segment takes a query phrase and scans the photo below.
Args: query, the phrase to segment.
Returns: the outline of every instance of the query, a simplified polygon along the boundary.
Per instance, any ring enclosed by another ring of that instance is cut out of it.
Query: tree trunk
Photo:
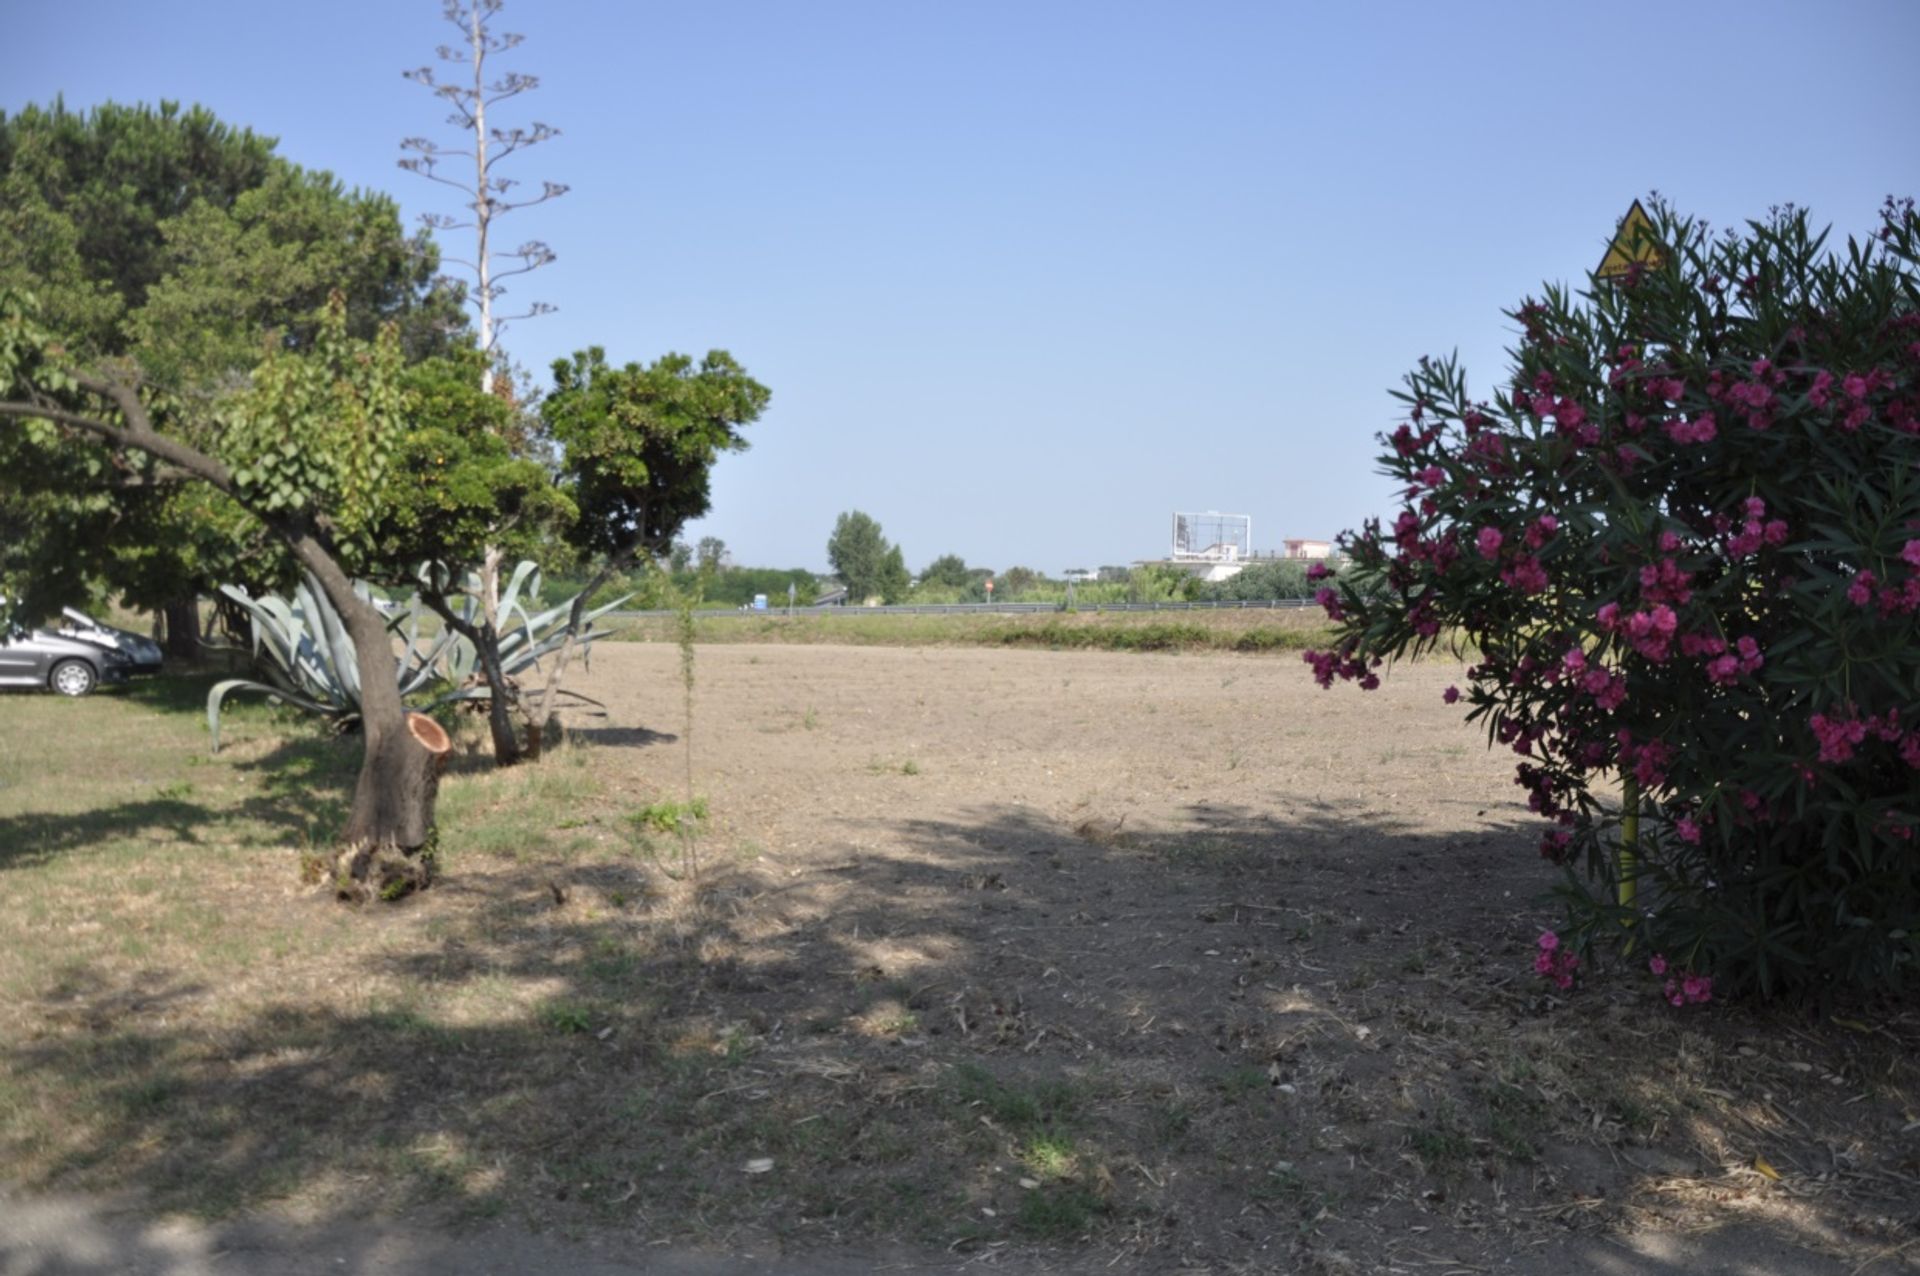
[[[198,659],[200,643],[199,619],[197,598],[189,594],[186,598],[169,601],[163,608],[165,627],[165,655],[176,659],[191,662]]]
[[[365,759],[354,796],[343,849],[336,860],[335,884],[340,896],[356,900],[391,899],[430,886],[436,871],[437,832],[433,820],[439,781],[451,744],[444,730],[427,715],[411,713],[401,733],[383,735],[377,742],[369,731]]]
[[[355,593],[345,571],[308,536],[289,537],[296,554],[341,614],[353,643],[360,676],[364,754],[346,830],[345,847],[336,862],[336,886],[344,899],[395,898],[431,884],[435,868],[435,808],[439,774],[450,745],[444,731],[428,717],[405,711],[397,684],[397,660],[384,618],[373,605]]]
[[[500,663],[497,632],[492,620],[484,620],[478,628],[455,613],[444,595],[423,590],[420,596],[448,628],[464,637],[473,646],[489,691],[488,719],[497,766],[511,766],[521,760],[521,751],[514,732],[510,710],[514,695]]]
[[[472,637],[490,693],[488,717],[496,764],[503,767],[513,765],[521,760],[521,750],[515,734],[511,715],[512,689],[508,684],[500,662],[498,637],[493,624],[488,621]]]

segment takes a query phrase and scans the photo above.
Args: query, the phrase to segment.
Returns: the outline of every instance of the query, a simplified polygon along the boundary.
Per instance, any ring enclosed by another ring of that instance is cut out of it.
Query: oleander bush
[[[1521,755],[1515,777],[1548,826],[1540,851],[1567,868],[1568,947],[1587,954],[1618,946],[1667,977],[1670,998],[1702,1000],[1707,990],[1824,996],[1912,984],[1920,943],[1920,301],[1920,223],[1911,200],[1887,201],[1878,234],[1836,248],[1793,207],[1721,234],[1656,203],[1648,264],[1579,292],[1554,287],[1510,313],[1519,328],[1510,376],[1488,396],[1472,395],[1457,360],[1422,360],[1398,394],[1408,416],[1384,443],[1381,469],[1403,485],[1404,505],[1390,527],[1373,521],[1341,538],[1349,563],[1318,594],[1337,626],[1334,646],[1306,655],[1319,681],[1376,685],[1383,662],[1447,642],[1475,652],[1465,688],[1446,691],[1490,737]]]

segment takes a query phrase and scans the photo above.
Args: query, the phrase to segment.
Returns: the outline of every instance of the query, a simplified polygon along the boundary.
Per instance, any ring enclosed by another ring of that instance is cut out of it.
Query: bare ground
[[[348,1220],[426,1216],[479,1236],[570,1235],[615,1262],[668,1242],[675,1262],[758,1256],[774,1270],[993,1265],[1022,1270],[1894,1272],[1920,1255],[1920,1121],[1912,1013],[1882,1006],[1832,1019],[1717,1005],[1674,1013],[1634,971],[1601,972],[1564,997],[1531,975],[1532,940],[1556,915],[1509,764],[1439,700],[1458,670],[1434,663],[1397,669],[1379,693],[1321,693],[1288,657],[760,646],[701,648],[690,734],[675,647],[603,647],[582,689],[609,705],[538,778],[450,781],[450,827],[475,830],[442,888],[383,914],[344,916],[293,887],[287,849],[246,851],[233,869],[279,900],[258,923],[294,937],[219,991],[157,966],[72,963],[0,1019],[14,1104],[58,1105],[93,1087],[85,1121],[10,1139],[17,1179],[35,1191],[128,1189],[192,1217],[269,1217],[307,1248],[380,1235]],[[515,845],[504,812],[536,785],[564,814]],[[710,814],[683,837],[668,827],[695,796]],[[89,925],[84,893],[61,888],[67,925]]]

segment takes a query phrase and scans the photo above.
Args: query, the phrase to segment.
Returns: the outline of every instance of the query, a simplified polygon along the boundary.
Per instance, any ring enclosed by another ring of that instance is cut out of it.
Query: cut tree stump
[[[415,712],[406,715],[406,732],[383,743],[381,762],[384,773],[377,795],[356,794],[355,810],[349,822],[348,843],[335,860],[334,884],[339,898],[355,902],[396,899],[431,886],[437,867],[437,831],[429,821],[452,742],[445,730],[429,716]]]

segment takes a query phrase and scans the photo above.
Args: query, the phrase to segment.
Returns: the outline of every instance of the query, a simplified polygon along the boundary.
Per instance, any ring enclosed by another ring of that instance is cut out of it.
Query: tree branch
[[[170,464],[181,474],[204,480],[227,495],[235,495],[231,473],[222,462],[153,429],[150,418],[134,387],[113,379],[82,375],[75,380],[83,389],[114,404],[124,422],[120,426],[101,418],[41,403],[0,401],[0,416],[18,419],[42,419],[90,433],[119,448],[133,448]]]

